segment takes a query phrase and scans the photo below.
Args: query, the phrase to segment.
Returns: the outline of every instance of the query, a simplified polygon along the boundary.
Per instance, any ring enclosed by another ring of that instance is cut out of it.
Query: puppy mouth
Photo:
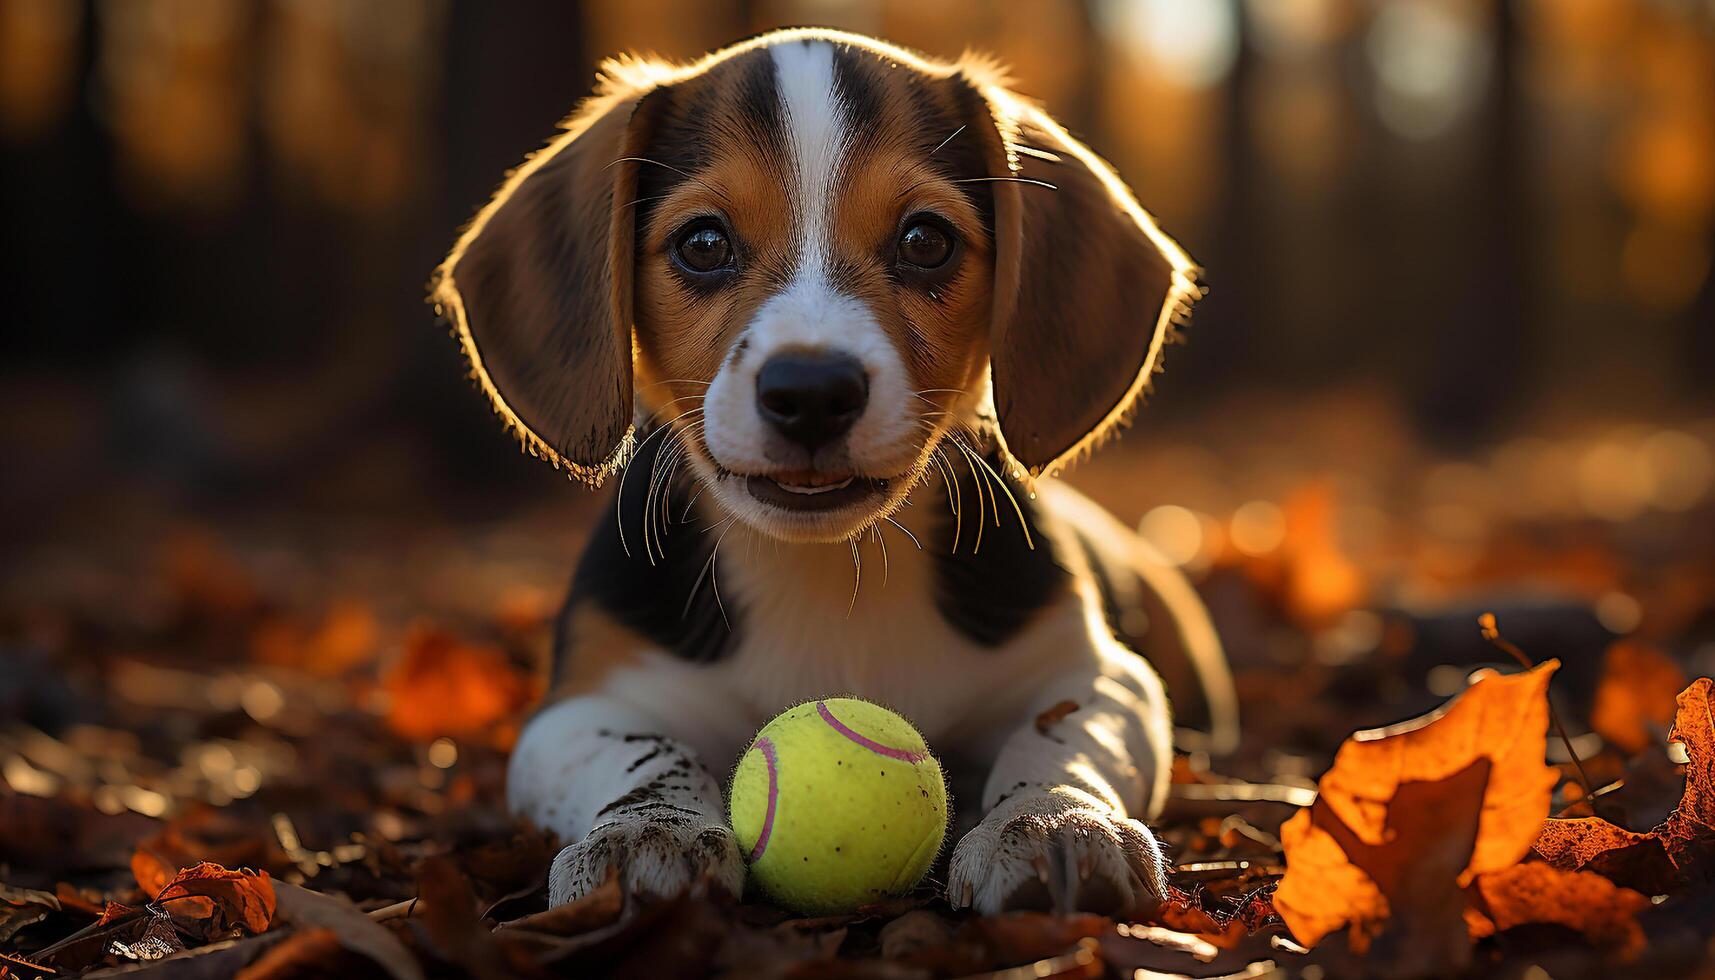
[[[785,510],[804,512],[831,511],[862,502],[886,493],[888,480],[846,474],[842,475],[805,471],[792,471],[769,475],[753,474],[745,477],[747,491],[758,501]]]

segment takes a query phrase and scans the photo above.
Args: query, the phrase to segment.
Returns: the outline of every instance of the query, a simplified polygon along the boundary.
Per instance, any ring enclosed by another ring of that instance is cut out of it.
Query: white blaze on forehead
[[[782,287],[759,307],[744,331],[745,344],[732,349],[704,395],[704,440],[716,464],[738,474],[763,474],[782,468],[801,468],[811,461],[801,448],[793,447],[761,417],[756,405],[756,377],[762,366],[779,353],[793,351],[853,357],[863,365],[870,387],[867,406],[843,441],[820,452],[818,465],[848,466],[861,475],[882,478],[900,477],[914,467],[919,452],[921,425],[903,357],[865,302],[839,290],[831,280],[834,198],[851,136],[845,126],[836,83],[835,48],[832,43],[786,41],[771,47],[790,174],[785,192],[792,219],[794,266]],[[773,518],[740,487],[717,482],[715,496],[765,530]]]
[[[827,42],[795,43],[780,44],[771,50],[793,168],[798,264],[795,278],[824,275],[829,254],[830,215],[835,181],[846,142],[836,90],[833,45]]]

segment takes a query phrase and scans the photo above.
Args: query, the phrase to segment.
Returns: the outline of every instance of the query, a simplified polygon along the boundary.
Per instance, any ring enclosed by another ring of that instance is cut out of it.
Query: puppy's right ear
[[[529,451],[593,486],[616,468],[630,446],[632,434],[632,334],[633,222],[637,164],[648,137],[652,93],[633,88],[596,95],[563,124],[564,132],[514,170],[461,236],[436,273],[430,300],[448,317],[475,376],[496,411]]]

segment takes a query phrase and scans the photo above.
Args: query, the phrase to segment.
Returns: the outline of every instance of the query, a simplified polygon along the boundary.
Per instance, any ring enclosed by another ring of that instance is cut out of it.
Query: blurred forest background
[[[516,451],[465,378],[453,345],[421,300],[430,269],[491,188],[588,90],[600,57],[629,49],[687,58],[772,26],[821,23],[870,33],[944,57],[972,48],[997,53],[1031,94],[1113,161],[1163,223],[1206,268],[1212,291],[1133,434],[1088,469],[1101,497],[1130,521],[1165,503],[1155,525],[1189,561],[1206,542],[1193,525],[1339,468],[1347,502],[1391,495],[1347,470],[1406,473],[1430,510],[1499,488],[1525,511],[1618,520],[1691,507],[1709,488],[1715,367],[1715,2],[1700,0],[1064,0],[808,0],[567,2],[563,0],[0,0],[0,292],[7,298],[0,377],[0,536],[37,543],[114,530],[140,498],[160,512],[205,514],[284,506],[298,513],[492,520],[533,501],[580,509],[594,501]],[[1483,465],[1401,470],[1403,459],[1476,459]],[[1440,533],[1470,536],[1472,517],[1443,509]]]

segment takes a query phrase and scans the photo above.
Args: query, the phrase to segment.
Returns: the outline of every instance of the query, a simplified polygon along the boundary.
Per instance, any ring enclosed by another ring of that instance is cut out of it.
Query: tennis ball
[[[836,698],[806,703],[787,710],[763,727],[736,767],[729,797],[731,823],[749,863],[752,880],[770,899],[785,908],[812,914],[839,914],[912,888],[930,868],[943,842],[948,816],[942,771],[919,733],[899,715],[863,700]]]

